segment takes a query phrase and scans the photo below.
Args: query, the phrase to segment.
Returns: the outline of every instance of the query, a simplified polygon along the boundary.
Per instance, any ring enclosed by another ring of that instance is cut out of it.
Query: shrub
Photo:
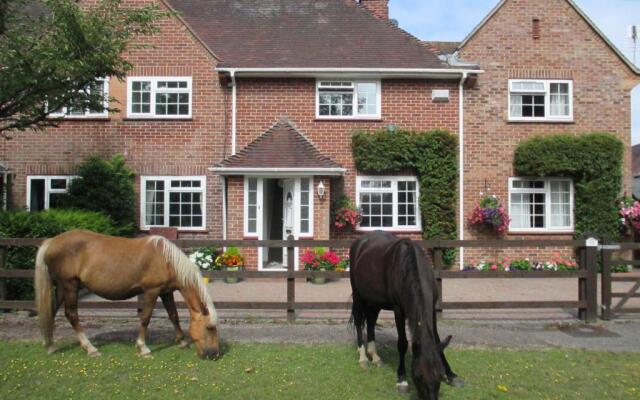
[[[622,189],[622,165],[624,145],[615,135],[603,133],[594,133],[576,136],[566,135],[556,135],[534,138],[521,142],[516,150],[514,158],[514,167],[516,174],[523,176],[550,177],[567,177],[573,179],[575,191],[575,237],[579,238],[586,234],[594,234],[614,239],[619,237],[619,225],[620,219],[617,199]]]
[[[51,237],[66,231],[74,229],[85,229],[106,234],[115,234],[117,230],[109,216],[94,212],[73,210],[49,210],[40,212],[17,211],[13,212],[0,212],[0,237],[35,238]],[[6,269],[35,269],[35,256],[37,249],[33,247],[16,247],[7,247]],[[20,300],[33,299],[33,284],[31,280],[22,278],[10,279],[5,279],[9,300]]]
[[[97,156],[92,156],[80,165],[78,172],[78,178],[71,182],[68,194],[63,199],[63,208],[69,208],[101,212],[110,216],[118,227],[121,235],[132,236],[135,231],[135,197],[133,183],[134,173],[126,166],[124,156],[116,155],[110,160],[105,160]]]
[[[425,132],[395,131],[382,130],[374,133],[363,131],[356,132],[352,139],[352,150],[357,171],[380,173],[393,173],[409,169],[416,173],[421,186],[419,205],[421,212],[423,239],[453,239],[457,238],[456,208],[458,175],[457,152],[458,144],[457,137],[444,130],[437,130]],[[455,250],[447,249],[444,253],[444,262],[450,266],[455,258]]]

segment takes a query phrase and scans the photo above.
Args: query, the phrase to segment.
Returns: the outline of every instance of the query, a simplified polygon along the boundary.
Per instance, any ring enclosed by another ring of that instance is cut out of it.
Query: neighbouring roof
[[[585,13],[573,0],[566,0],[571,6],[614,52],[634,73],[640,75],[640,68],[630,61],[608,38]],[[484,26],[509,0],[501,0],[489,13],[467,36],[459,45],[458,49],[463,48]]]
[[[439,59],[435,51],[389,21],[377,18],[353,0],[325,0],[305,1],[271,0],[166,0],[197,35],[221,60],[219,68],[359,68],[456,69]]]
[[[430,46],[435,50],[441,55],[449,55],[455,53],[460,45],[460,42],[446,41],[425,41],[426,44]]]
[[[238,153],[220,162],[213,170],[220,172],[228,171],[257,170],[289,171],[306,169],[320,172],[324,170],[340,173],[345,171],[342,167],[320,152],[308,138],[303,134],[287,119],[282,119],[273,125]]]

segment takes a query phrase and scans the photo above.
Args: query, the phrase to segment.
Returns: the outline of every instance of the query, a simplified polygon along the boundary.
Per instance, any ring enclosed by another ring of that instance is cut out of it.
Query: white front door
[[[296,239],[296,223],[297,217],[295,212],[296,196],[296,187],[294,179],[287,179],[283,181],[283,240],[287,240],[290,235],[293,235]],[[287,249],[283,247],[283,265],[288,267]]]

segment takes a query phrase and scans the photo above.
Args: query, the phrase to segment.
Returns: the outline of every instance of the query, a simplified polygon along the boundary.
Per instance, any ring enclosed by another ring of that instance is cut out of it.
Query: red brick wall
[[[138,43],[152,46],[131,50],[127,57],[135,67],[130,75],[169,76],[192,76],[192,118],[188,120],[127,120],[126,115],[126,83],[111,78],[110,85],[110,95],[116,97],[120,104],[111,105],[123,110],[119,113],[112,113],[108,120],[72,120],[60,122],[59,127],[37,132],[16,133],[12,141],[0,141],[0,160],[4,160],[14,173],[13,197],[15,207],[24,207],[26,202],[26,175],[73,174],[77,165],[90,155],[96,154],[108,157],[117,153],[124,154],[128,164],[136,173],[136,191],[139,191],[139,175],[202,175],[207,177],[207,236],[221,238],[221,187],[219,178],[209,173],[206,169],[222,158],[225,129],[225,95],[213,70],[216,61],[176,18],[166,18],[159,23],[160,33],[152,37],[139,39]],[[127,0],[132,4],[148,3],[148,0]],[[181,233],[179,237],[189,237],[189,233]]]
[[[625,191],[630,192],[630,138],[631,134],[630,89],[640,81],[565,0],[509,0],[466,45],[460,53],[464,60],[477,61],[486,72],[480,76],[477,87],[465,92],[465,216],[469,216],[482,191],[486,194],[485,179],[490,192],[497,195],[506,207],[508,203],[508,178],[514,174],[512,164],[514,150],[521,141],[534,135],[560,133],[611,132],[625,142],[624,175]],[[573,79],[574,123],[508,123],[508,82],[509,78]],[[471,258],[486,255],[501,255],[501,251],[482,249],[470,250],[466,252]],[[550,259],[554,249],[543,251],[526,250],[523,254]],[[465,233],[467,239],[490,238],[467,226]],[[533,18],[540,19],[540,39],[533,39]],[[554,239],[571,237],[564,235],[538,235],[534,238]],[[508,239],[535,237],[528,235],[507,235]]]

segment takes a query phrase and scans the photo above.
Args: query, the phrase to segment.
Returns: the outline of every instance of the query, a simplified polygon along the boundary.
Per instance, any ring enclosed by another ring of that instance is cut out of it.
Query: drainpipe
[[[227,240],[227,199],[226,182],[226,178],[225,176],[221,176],[222,192],[222,219],[223,225],[222,238],[223,240]]]
[[[464,85],[468,77],[468,72],[462,72],[462,76],[459,85],[459,239],[464,241],[464,221],[465,223],[464,214]],[[460,270],[464,269],[464,248],[460,246]]]
[[[237,94],[235,74],[235,70],[231,70],[230,72],[232,91],[232,131],[231,150],[231,154],[234,155],[236,154],[236,104]]]

